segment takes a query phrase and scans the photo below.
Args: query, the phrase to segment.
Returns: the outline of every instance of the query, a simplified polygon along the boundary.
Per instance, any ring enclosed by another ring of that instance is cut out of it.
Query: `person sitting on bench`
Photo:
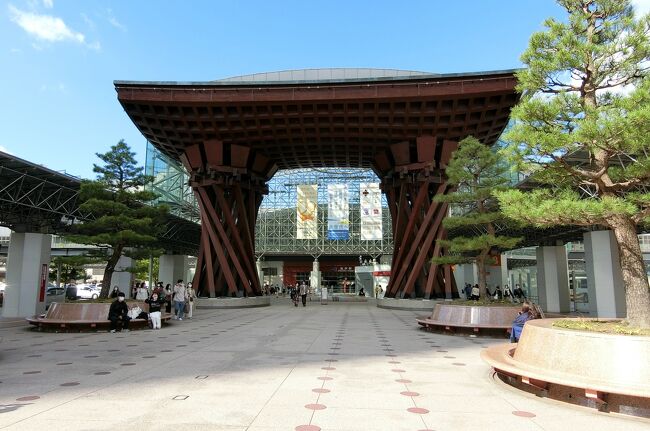
[[[110,320],[110,332],[115,333],[117,329],[127,331],[129,331],[129,323],[130,319],[128,315],[128,307],[124,300],[125,300],[125,295],[123,292],[119,292],[117,298],[111,305],[109,311],[108,320]]]
[[[511,335],[510,339],[512,343],[517,343],[520,337],[524,326],[527,321],[532,319],[535,317],[531,311],[530,305],[528,302],[524,302],[521,310],[518,315],[513,321],[511,331]]]

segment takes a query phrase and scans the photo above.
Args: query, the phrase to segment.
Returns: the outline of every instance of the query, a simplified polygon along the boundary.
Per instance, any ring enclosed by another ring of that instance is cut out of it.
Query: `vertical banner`
[[[318,239],[317,222],[317,201],[318,190],[317,185],[297,185],[297,239]]]
[[[328,187],[328,225],[327,238],[330,240],[349,240],[349,209],[348,188],[348,184],[330,184]]]
[[[383,235],[382,224],[382,213],[381,200],[382,194],[378,183],[360,183],[360,204],[361,240],[381,240]]]
[[[43,302],[45,301],[46,291],[46,286],[48,278],[48,274],[49,270],[48,269],[49,265],[47,264],[42,264],[41,266],[41,270],[39,282],[39,302]]]

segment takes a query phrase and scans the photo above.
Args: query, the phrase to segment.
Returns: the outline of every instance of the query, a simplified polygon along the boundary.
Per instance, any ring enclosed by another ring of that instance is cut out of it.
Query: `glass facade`
[[[259,210],[255,233],[255,250],[257,256],[282,256],[297,255],[317,257],[323,255],[375,257],[392,253],[393,246],[390,216],[385,197],[382,198],[382,224],[383,234],[380,240],[361,240],[360,233],[359,183],[380,181],[371,169],[335,168],[323,168],[321,169],[301,169],[280,171],[268,182],[269,194],[265,196]],[[158,195],[158,202],[167,204],[175,215],[200,223],[198,205],[191,189],[188,184],[189,177],[181,165],[163,154],[147,142],[146,173],[152,177],[154,181],[147,187]],[[348,240],[328,240],[327,235],[327,186],[331,184],[348,184],[349,215],[350,217]],[[297,239],[297,185],[317,185],[318,190],[317,231],[317,239]]]

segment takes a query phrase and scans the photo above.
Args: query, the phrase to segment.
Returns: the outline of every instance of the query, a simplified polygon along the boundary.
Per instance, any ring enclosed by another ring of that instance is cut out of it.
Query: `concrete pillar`
[[[133,260],[129,257],[125,256],[121,256],[116,265],[113,273],[111,279],[111,283],[110,288],[112,291],[112,287],[117,285],[121,291],[127,295],[127,299],[131,294],[131,288],[133,284],[134,275],[127,270],[133,265]]]
[[[6,284],[2,313],[2,317],[28,317],[38,314],[42,314],[45,310],[45,301],[51,251],[51,235],[35,233],[21,233],[11,232],[7,261]]]
[[[192,281],[186,278],[188,273],[188,258],[184,255],[161,255],[159,259],[159,271],[158,280],[163,282],[165,285],[169,283],[173,286],[180,278],[185,282]]]
[[[505,284],[509,284],[508,258],[506,254],[501,254],[501,265],[500,269],[501,273],[500,288],[503,290]],[[495,290],[493,289],[497,286],[494,286],[492,290]]]
[[[265,285],[264,284],[264,277],[262,265],[262,262],[260,258],[259,257],[256,261],[256,269],[260,283],[261,286]]]
[[[316,258],[313,263],[312,270],[310,274],[310,286],[314,289],[319,288],[321,283],[321,273],[319,267],[319,262]]]
[[[537,257],[537,273],[538,301],[543,310],[547,312],[570,312],[568,272],[568,263],[566,249],[562,244],[557,246],[548,246],[538,247],[536,251]]]
[[[584,234],[585,259],[587,276],[588,296],[590,315],[596,317],[626,317],[626,305],[624,284],[621,271],[618,248],[613,232],[606,230],[589,232]]]

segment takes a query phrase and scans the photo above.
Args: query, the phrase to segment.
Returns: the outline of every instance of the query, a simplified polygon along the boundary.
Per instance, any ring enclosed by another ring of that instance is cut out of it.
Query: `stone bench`
[[[111,303],[55,303],[51,304],[47,311],[44,315],[31,317],[26,319],[30,324],[42,329],[66,330],[97,329],[101,327],[109,327],[110,321],[107,319]],[[148,320],[142,319],[132,319],[129,326],[135,328],[143,327],[148,325]],[[148,304],[142,302],[132,301],[127,301],[127,305],[130,309],[137,305],[145,312],[148,312]],[[171,318],[171,314],[163,312],[161,317],[161,321],[167,321]]]
[[[509,306],[493,305],[487,306],[455,305],[448,303],[436,303],[430,317],[416,319],[418,324],[429,329],[441,329],[452,332],[460,330],[470,330],[475,333],[493,331],[509,333],[511,329],[513,321],[518,314],[520,308],[516,306]]]
[[[650,417],[650,367],[648,363],[650,356],[650,337],[619,335],[555,328],[552,323],[558,319],[529,320],[525,325],[518,344],[504,344],[491,347],[482,351],[481,356],[497,373],[512,380],[511,384],[540,391],[544,395],[564,401],[581,397],[602,410],[629,412],[639,408],[645,413],[640,416]],[[625,397],[636,398],[623,410],[618,407],[627,403]]]

